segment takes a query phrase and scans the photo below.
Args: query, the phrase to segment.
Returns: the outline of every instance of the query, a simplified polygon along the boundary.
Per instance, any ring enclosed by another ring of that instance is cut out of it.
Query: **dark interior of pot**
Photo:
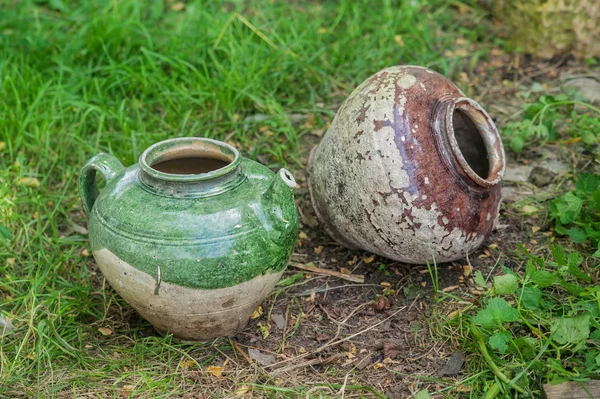
[[[206,173],[217,170],[226,166],[230,163],[221,159],[202,157],[187,157],[183,158],[178,158],[159,162],[150,166],[157,171],[169,174],[199,174]]]
[[[480,132],[475,124],[465,112],[459,109],[455,109],[453,115],[453,128],[455,137],[461,152],[465,160],[471,169],[481,178],[486,179],[489,175],[489,163],[487,149]]]
[[[169,174],[184,175],[190,175],[203,174],[218,170],[230,164],[234,158],[234,154],[226,154],[223,149],[213,144],[201,142],[194,142],[183,146],[177,146],[162,150],[156,161],[150,164],[151,168],[157,171]]]

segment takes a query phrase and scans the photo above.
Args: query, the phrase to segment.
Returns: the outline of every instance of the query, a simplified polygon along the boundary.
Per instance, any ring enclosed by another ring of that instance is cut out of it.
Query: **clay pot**
[[[428,69],[414,66],[399,66],[382,70],[361,84],[342,105],[329,129],[311,155],[309,185],[313,206],[324,227],[335,240],[349,248],[360,248],[402,262],[420,264],[433,259],[443,262],[459,259],[479,246],[492,229],[499,210],[501,181],[505,166],[504,150],[497,130],[488,114],[474,101],[468,98],[446,78]]]
[[[139,164],[126,168],[112,155],[98,154],[81,169],[80,192],[84,207],[89,216],[89,235],[94,257],[100,269],[113,288],[161,333],[171,332],[174,338],[185,341],[205,340],[235,333],[246,325],[252,313],[269,293],[281,276],[293,249],[298,230],[297,213],[293,196],[295,182],[288,170],[282,169],[276,174],[258,163],[241,157],[237,150],[228,144],[203,138],[183,138],[164,141],[150,147],[139,157]],[[97,170],[107,181],[105,188],[99,194],[95,178]]]

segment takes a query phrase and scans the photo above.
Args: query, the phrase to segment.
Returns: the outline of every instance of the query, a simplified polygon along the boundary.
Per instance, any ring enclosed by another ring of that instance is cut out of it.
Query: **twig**
[[[388,320],[392,318],[402,311],[406,309],[406,307],[402,307],[386,318],[369,327],[347,337],[340,339],[336,341],[331,340],[327,343],[318,348],[314,351],[310,352],[277,362],[270,365],[265,366],[265,368],[270,368],[290,361],[297,360],[304,358],[312,354],[315,354],[329,347],[334,346],[341,343],[356,337],[379,326]]]
[[[309,360],[298,364],[292,365],[274,370],[271,374],[273,376],[277,376],[283,373],[292,371],[299,368],[302,368],[318,364],[327,364],[332,362],[344,356],[343,354],[339,353],[329,357],[325,359],[318,358]]]
[[[252,365],[253,363],[253,361],[251,359],[245,352],[242,348],[240,348],[238,344],[234,341],[230,339],[230,342],[236,351],[240,353],[245,359],[248,363],[248,364]]]
[[[303,264],[294,262],[290,262],[289,265],[295,268],[312,272],[314,273],[326,275],[339,278],[348,281],[356,283],[364,283],[364,275],[346,274],[332,270],[320,268],[313,266]]]

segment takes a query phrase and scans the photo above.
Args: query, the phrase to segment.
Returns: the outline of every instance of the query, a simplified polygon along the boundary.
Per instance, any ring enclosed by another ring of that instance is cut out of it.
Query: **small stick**
[[[277,376],[285,372],[289,372],[299,368],[303,368],[314,365],[319,364],[327,364],[332,362],[344,356],[343,354],[339,353],[324,359],[317,358],[293,365],[277,369],[270,373],[273,376]]]
[[[393,313],[384,319],[376,323],[375,324],[360,331],[344,338],[337,340],[333,339],[311,352],[309,352],[290,358],[265,366],[265,368],[271,368],[293,360],[298,360],[306,357],[320,352],[329,347],[331,347],[354,338],[375,328],[392,318],[402,311],[406,309],[406,305]]]
[[[235,349],[236,350],[244,357],[247,362],[251,365],[253,364],[253,362],[243,349],[239,347],[239,345],[234,341],[230,339],[230,342]]]
[[[326,275],[339,278],[348,281],[356,283],[364,283],[364,275],[346,274],[332,270],[320,268],[295,262],[290,262],[289,265],[295,268],[312,272],[314,273]]]

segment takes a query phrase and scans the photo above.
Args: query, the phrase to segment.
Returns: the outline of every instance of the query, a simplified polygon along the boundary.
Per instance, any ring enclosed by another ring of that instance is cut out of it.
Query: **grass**
[[[600,274],[600,174],[576,171],[563,185],[569,188],[550,195],[546,192],[526,201],[536,203],[528,217],[533,233],[546,229],[535,238],[518,244],[512,252],[498,254],[497,265],[485,276],[479,271],[475,272],[474,281],[478,289],[461,298],[439,291],[435,297],[436,304],[431,324],[437,337],[449,340],[458,348],[472,354],[468,366],[468,377],[461,381],[437,380],[444,387],[434,393],[440,394],[462,387],[469,393],[464,396],[491,399],[498,397],[533,398],[542,397],[541,384],[571,381],[583,382],[598,378],[600,371],[600,291],[597,284]],[[525,105],[523,121],[510,123],[503,133],[505,142],[522,141],[511,149],[518,154],[535,147],[537,139],[563,144],[582,143],[577,150],[562,148],[569,157],[576,157],[581,150],[597,151],[600,114],[595,106],[566,97],[558,98],[544,95],[535,103]],[[430,275],[437,292],[437,274]],[[542,115],[546,115],[546,125],[542,124]],[[581,105],[577,113],[573,105]],[[430,392],[422,391],[424,399]],[[477,376],[477,382],[473,383],[472,376]],[[538,130],[545,134],[536,137]],[[596,154],[594,162],[600,161]]]
[[[115,397],[173,397],[198,392],[210,397],[245,387],[263,397],[290,397],[312,395],[306,387],[253,388],[250,384],[257,380],[267,387],[277,387],[276,382],[266,376],[225,374],[227,379],[199,372],[224,353],[236,353],[228,339],[188,347],[144,333],[149,326],[106,286],[89,256],[87,239],[78,226],[86,224],[76,188],[79,167],[99,150],[113,153],[126,165],[132,164],[146,147],[165,138],[194,135],[228,140],[248,156],[274,168],[283,165],[301,168],[302,139],[306,132],[324,130],[342,99],[360,82],[380,68],[401,62],[429,66],[447,75],[472,67],[485,53],[485,46],[465,58],[443,56],[457,38],[476,41],[486,32],[474,22],[482,16],[472,9],[468,18],[472,27],[457,24],[457,13],[450,2],[341,1],[337,3],[238,1],[233,2],[83,1],[38,1],[4,2],[0,7],[0,239],[0,310],[17,328],[2,339],[0,349],[0,396],[52,398],[78,396]],[[300,113],[305,123],[294,125],[292,115]]]

